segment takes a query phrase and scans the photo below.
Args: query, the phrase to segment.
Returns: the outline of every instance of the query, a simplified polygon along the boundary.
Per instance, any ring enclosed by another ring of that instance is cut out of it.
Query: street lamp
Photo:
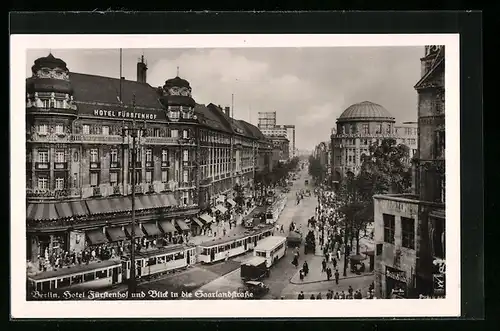
[[[135,231],[136,227],[135,212],[135,199],[136,177],[136,152],[137,154],[136,145],[136,138],[146,135],[143,128],[136,127],[135,117],[132,122],[132,128],[124,127],[122,131],[122,135],[124,138],[128,136],[132,137],[132,148],[131,157],[132,167],[131,180],[132,184],[131,207],[132,207],[131,214],[131,250],[130,261],[131,265],[130,270],[130,277],[128,287],[128,298],[133,300],[133,295],[136,291],[136,274],[135,251],[135,244],[136,235]],[[135,93],[133,96],[133,101],[132,105],[133,109],[133,113],[135,113]]]

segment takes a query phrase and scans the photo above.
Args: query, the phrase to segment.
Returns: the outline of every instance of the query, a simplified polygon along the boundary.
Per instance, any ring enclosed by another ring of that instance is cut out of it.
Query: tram
[[[159,276],[171,271],[185,268],[196,263],[196,247],[191,245],[177,244],[179,245],[167,246],[151,251],[138,252],[135,257],[136,269],[136,277],[148,279]],[[131,265],[130,256],[122,257],[122,264],[124,272],[123,280],[130,279],[130,273]]]
[[[258,243],[261,240],[272,235],[273,231],[273,226],[259,225],[246,233],[228,238],[221,239],[204,242],[198,246],[198,261],[204,263],[211,263],[219,261],[245,253],[252,250]]]
[[[122,283],[122,263],[118,260],[107,260],[105,261],[68,267],[32,275],[28,275],[28,296],[35,291],[41,293],[56,292],[64,290],[79,290],[100,289],[110,287],[115,284]]]

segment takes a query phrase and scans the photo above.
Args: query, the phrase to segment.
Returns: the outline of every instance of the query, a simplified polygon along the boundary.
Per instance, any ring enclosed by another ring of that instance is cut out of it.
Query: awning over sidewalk
[[[126,239],[127,238],[125,233],[122,227],[110,227],[106,228],[106,232],[107,232],[112,242],[121,241]]]
[[[73,214],[70,204],[71,203],[63,202],[61,203],[59,203],[55,204],[55,208],[59,217],[62,218],[69,218],[74,215]]]
[[[131,203],[130,199],[122,197],[115,197],[106,199],[107,200],[107,204],[109,207],[109,211],[108,209],[107,213],[117,213],[124,212],[130,209],[131,209]],[[127,199],[129,203],[127,205]]]
[[[184,220],[181,220],[177,219],[176,222],[179,228],[183,231],[189,231],[190,229],[190,227],[186,224]]]
[[[111,212],[111,207],[108,202],[108,199],[104,198],[105,199],[91,199],[86,201],[89,211],[91,211],[91,214],[106,214]]]
[[[203,227],[204,225],[202,221],[196,217],[193,217],[192,219],[199,227]]]
[[[220,205],[219,205],[215,207],[217,208],[216,209],[220,211],[220,212],[224,214],[225,213],[227,212],[227,208],[224,207]]]
[[[209,215],[205,213],[206,214],[202,214],[200,217],[200,219],[201,219],[207,223],[209,223],[213,222],[213,218]]]
[[[229,199],[226,201],[234,207],[236,204],[236,203],[233,199]]]
[[[69,203],[71,207],[73,214],[73,216],[84,216],[89,214],[87,207],[84,201],[74,201]]]
[[[162,228],[163,232],[168,233],[173,233],[177,231],[174,226],[170,220],[166,220],[159,222],[160,227]]]
[[[55,203],[34,203],[32,204],[28,204],[26,218],[29,220],[54,220],[59,218],[58,214],[55,207]]]
[[[146,232],[148,236],[154,236],[159,235],[162,233],[154,221],[153,223],[145,223],[144,222],[143,227]]]
[[[86,235],[92,245],[97,245],[105,243],[109,242],[108,241],[103,232],[102,229],[95,229],[87,231],[86,230]]]
[[[139,226],[136,225],[135,230],[135,236],[136,238],[145,236],[144,235],[144,233]],[[125,229],[129,237],[131,237],[132,236],[131,231],[132,227],[130,225],[126,227],[125,228]]]

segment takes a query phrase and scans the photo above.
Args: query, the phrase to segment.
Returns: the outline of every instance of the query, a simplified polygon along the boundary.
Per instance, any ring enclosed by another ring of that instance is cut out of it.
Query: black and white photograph
[[[46,35],[42,38],[20,35],[12,70],[18,70],[13,85],[13,125],[20,126],[12,142],[18,161],[10,179],[16,183],[16,208],[12,208],[12,267],[17,306],[24,316],[103,317],[192,316],[228,316],[230,309],[243,316],[395,316],[457,316],[460,312],[460,227],[460,202],[458,40],[457,35],[373,36],[295,36],[183,36],[182,43],[173,36],[135,37]],[[111,312],[109,301],[136,308]],[[304,311],[301,300],[314,301],[314,311]],[[378,307],[378,314],[365,307]]]

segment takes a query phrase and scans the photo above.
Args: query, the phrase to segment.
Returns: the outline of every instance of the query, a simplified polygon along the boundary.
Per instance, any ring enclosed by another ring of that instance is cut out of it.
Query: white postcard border
[[[11,184],[11,318],[160,318],[285,317],[451,317],[460,315],[460,157],[459,34],[431,34],[327,35],[316,34],[312,35],[10,35],[10,64],[11,102],[10,108]],[[233,300],[189,300],[132,302],[121,301],[26,302],[26,267],[25,263],[26,249],[25,166],[25,83],[26,53],[27,49],[88,48],[219,48],[258,47],[318,47],[421,46],[425,45],[446,45],[445,91],[446,131],[446,255],[446,279],[447,295],[445,299],[359,300],[261,300],[255,301]]]

